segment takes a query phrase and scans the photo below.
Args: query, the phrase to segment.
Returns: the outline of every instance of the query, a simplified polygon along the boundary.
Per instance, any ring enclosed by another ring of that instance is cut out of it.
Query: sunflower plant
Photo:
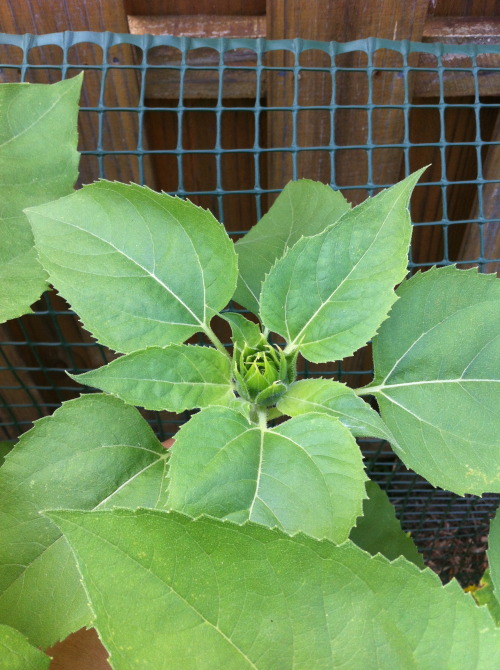
[[[443,587],[399,526],[387,497],[367,476],[356,437],[373,437],[388,441],[402,461],[433,484],[461,495],[500,491],[500,282],[495,276],[449,266],[406,278],[411,229],[409,201],[422,169],[355,207],[329,186],[304,179],[287,185],[263,218],[235,245],[212,213],[183,200],[136,185],[101,180],[74,192],[78,78],[51,86],[5,85],[0,90],[0,166],[5,205],[0,231],[4,237],[5,319],[25,312],[48,283],[66,299],[96,341],[122,355],[103,367],[72,376],[88,389],[23,434],[0,468],[0,644],[5,668],[45,668],[50,661],[43,651],[78,628],[95,626],[114,670],[145,669],[400,668],[500,668],[500,634],[488,607],[496,598],[500,536],[497,523],[490,539],[490,599],[482,607],[454,581]],[[298,356],[314,364],[341,361],[373,340],[374,380],[357,390],[332,379],[297,375]],[[192,414],[166,451],[136,407]],[[231,328],[231,343],[220,340],[221,324]],[[187,343],[200,333],[205,344]],[[30,279],[18,290],[24,271]]]

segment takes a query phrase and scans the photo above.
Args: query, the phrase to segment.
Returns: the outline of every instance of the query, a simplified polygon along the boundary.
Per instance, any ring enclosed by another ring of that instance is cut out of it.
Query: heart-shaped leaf
[[[54,84],[3,83],[0,87],[0,283],[0,322],[20,316],[31,311],[30,307],[47,287],[47,276],[37,259],[31,229],[23,209],[53,200],[71,192],[78,175],[77,128],[78,103],[82,82],[82,74]]]
[[[290,533],[303,532],[318,538],[327,537],[336,542],[344,542],[362,509],[366,478],[360,451],[349,431],[334,417],[312,413],[292,419],[272,429],[263,429],[249,422],[245,417],[233,410],[224,408],[207,408],[196,415],[178,432],[171,456],[167,507],[196,516],[205,513],[239,522],[250,520],[272,527],[280,527]]]
[[[40,510],[68,506],[85,509],[118,505],[125,506],[155,506],[166,475],[166,452],[137,410],[112,397],[97,394],[88,395],[66,403],[50,417],[39,420],[31,431],[23,435],[0,469],[0,622],[13,626],[28,636],[37,645],[46,648],[91,621],[91,614],[70,549],[56,526],[40,515]]]
[[[213,405],[228,405],[234,397],[231,384],[231,363],[229,358],[213,348],[185,345],[172,345],[164,348],[152,347],[125,355],[98,369],[79,375],[69,375],[76,381],[102,390],[117,396],[129,404],[136,405],[152,410],[167,410],[176,412]]]
[[[195,332],[206,331],[211,318],[226,305],[234,291],[237,269],[234,246],[223,228],[209,212],[189,202],[153,191],[145,187],[101,181],[88,186],[68,197],[27,211],[33,230],[40,259],[54,285],[80,316],[85,326],[103,344],[124,353],[152,346],[182,342]]]
[[[304,357],[313,362],[324,362],[338,360],[350,355],[374,335],[396,299],[393,287],[406,276],[407,256],[411,233],[408,204],[411,193],[423,170],[419,170],[399,183],[347,212],[337,223],[316,236],[302,239],[276,263],[263,283],[261,297],[261,315],[264,326],[285,338],[291,348],[299,348]]]
[[[394,448],[405,463],[433,484],[462,495],[466,493],[500,492],[500,281],[493,275],[481,275],[474,269],[463,272],[451,266],[418,274],[398,289],[399,299],[373,343],[375,380],[364,392],[375,394],[384,420],[395,437]]]
[[[496,629],[485,608],[479,608],[454,580],[444,587],[437,576],[429,570],[421,571],[403,558],[391,563],[381,556],[372,557],[348,541],[340,546],[302,536],[290,537],[279,531],[248,523],[243,527],[209,518],[193,520],[173,512],[116,510],[104,512],[52,511],[50,516],[61,528],[73,548],[96,616],[95,624],[108,651],[113,670],[129,670],[138,661],[142,670],[172,669],[291,670],[346,668],[353,670],[456,668],[463,670],[491,670],[500,666],[500,630]]]
[[[257,315],[259,311],[261,285],[266,275],[277,260],[302,237],[315,235],[334,223],[350,208],[350,204],[345,200],[341,193],[322,183],[303,179],[298,181],[288,183],[268,211],[256,225],[242,238],[235,245],[238,256],[239,276],[234,298],[237,302]]]

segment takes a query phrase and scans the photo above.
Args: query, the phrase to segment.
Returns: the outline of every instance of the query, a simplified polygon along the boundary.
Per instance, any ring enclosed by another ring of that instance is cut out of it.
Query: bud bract
[[[263,336],[255,346],[250,346],[245,343],[242,347],[234,346],[233,374],[239,395],[253,403],[263,406],[269,406],[274,405],[287,389],[288,385],[294,381],[296,374],[296,353],[288,357],[280,347],[269,344]]]

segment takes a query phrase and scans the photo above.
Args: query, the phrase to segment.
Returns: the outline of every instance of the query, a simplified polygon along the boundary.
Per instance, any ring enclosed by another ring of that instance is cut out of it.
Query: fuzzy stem
[[[209,325],[205,325],[203,329],[204,332],[218,351],[231,358],[228,352],[222,343],[212,330]]]
[[[359,396],[373,395],[380,391],[380,390],[384,387],[380,385],[378,386],[366,386],[361,388],[353,389],[354,393]]]
[[[259,428],[262,430],[266,430],[267,428],[267,411],[265,410],[259,409],[257,411],[259,424]]]

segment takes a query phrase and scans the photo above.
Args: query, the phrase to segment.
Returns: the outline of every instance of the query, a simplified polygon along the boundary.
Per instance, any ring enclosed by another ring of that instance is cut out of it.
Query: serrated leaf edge
[[[107,368],[123,358],[139,353],[148,351],[154,349],[169,349],[175,347],[204,348],[215,351],[219,351],[214,347],[201,345],[178,343],[172,343],[164,346],[158,345],[152,345],[128,352],[113,360],[99,367],[80,374],[72,374],[66,370],[65,372],[70,378],[83,386],[95,388],[91,383],[85,383],[79,379],[85,375],[89,375],[104,368]],[[173,410],[168,407],[146,407],[143,405],[136,405],[152,411],[170,411],[179,414],[187,410],[201,409],[197,407],[185,406],[177,410]],[[122,398],[118,393],[109,391],[103,391],[102,395],[111,396],[119,400],[126,405],[136,407]],[[228,393],[233,390],[231,382],[231,376],[229,373],[229,379],[227,387]],[[223,404],[213,403],[208,406],[217,406],[226,407]],[[212,382],[203,382],[203,384],[214,385]],[[215,384],[222,387],[225,386],[222,384]],[[170,382],[173,384],[183,382]]]
[[[248,425],[248,430],[260,430],[261,433],[270,433],[274,435],[280,435],[277,429],[289,422],[299,417],[292,417],[275,427],[267,427],[263,430],[257,425],[251,423],[246,415],[237,409],[220,405],[211,405],[211,406],[203,408],[195,416],[214,407],[224,410],[228,410],[244,418]],[[170,468],[165,480],[165,485],[166,500],[163,508],[154,508],[163,511],[167,510],[176,513],[182,514],[188,518],[194,519],[204,516],[215,519],[218,521],[226,521],[226,519],[220,519],[207,514],[203,514],[196,517],[191,516],[168,507],[169,503],[169,497],[168,492],[171,479],[171,471]],[[293,534],[288,533],[285,529],[278,525],[270,526],[263,523],[251,522],[256,526],[273,530],[278,530],[289,537],[294,537],[301,532],[306,537],[319,541],[327,541],[336,544],[327,537],[321,538],[315,536],[309,535],[303,531]],[[363,502],[369,498],[365,485],[363,488],[364,494],[357,502],[357,510],[353,511],[349,533],[355,526],[358,518],[363,517]],[[336,417],[325,413],[317,412],[308,412],[300,417],[310,416],[323,418],[327,417],[341,425],[344,430],[349,436],[357,447],[358,446],[354,437],[349,429]],[[366,468],[364,464],[362,469],[364,476],[363,485],[370,479],[366,473]],[[257,496],[258,486],[258,480],[252,506]],[[285,436],[281,436],[286,439],[290,439]],[[243,524],[234,524],[238,526]]]

